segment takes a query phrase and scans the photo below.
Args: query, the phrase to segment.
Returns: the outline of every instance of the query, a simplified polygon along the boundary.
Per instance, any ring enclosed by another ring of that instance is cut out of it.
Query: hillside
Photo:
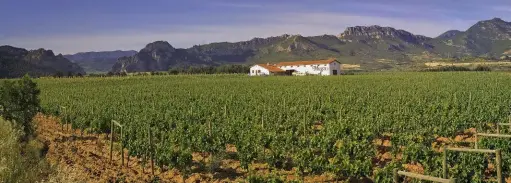
[[[465,31],[451,30],[435,38],[426,37],[390,27],[370,26],[361,26],[349,27],[339,35],[326,35],[306,37],[299,35],[286,35],[264,38],[256,38],[246,41],[232,43],[228,42],[223,42],[201,45],[197,45],[187,49],[174,48],[171,44],[165,41],[159,41],[149,44],[137,54],[133,56],[120,58],[112,68],[112,72],[164,71],[171,67],[193,65],[246,64],[301,60],[313,59],[336,58],[343,63],[361,65],[362,69],[369,70],[391,69],[401,67],[409,67],[415,64],[442,58],[454,58],[470,56],[475,57],[486,57],[492,59],[500,58],[511,53],[511,23],[497,18],[490,20],[480,21]]]
[[[56,55],[50,50],[41,49],[28,51],[24,49],[10,46],[0,46],[0,78],[9,78],[20,77],[27,73],[33,76],[44,76],[53,75],[57,73],[62,73],[63,75],[74,74],[72,75],[81,74],[85,74],[85,72],[80,66],[76,64],[71,62],[60,54]]]
[[[108,72],[117,61],[118,58],[126,56],[134,56],[137,52],[132,50],[128,51],[123,51],[117,50],[115,51],[89,52],[83,52],[70,55],[64,55],[64,57],[77,64],[81,66],[87,73],[102,72]]]

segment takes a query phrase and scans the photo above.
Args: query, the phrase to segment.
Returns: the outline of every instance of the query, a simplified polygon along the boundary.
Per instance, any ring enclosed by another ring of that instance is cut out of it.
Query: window
[[[260,73],[261,71],[262,70],[257,70],[257,73]]]
[[[252,70],[251,73],[254,73],[254,70]]]
[[[327,66],[327,64],[326,64],[323,66]]]
[[[332,70],[332,74],[334,75],[338,75],[338,74],[337,70]]]

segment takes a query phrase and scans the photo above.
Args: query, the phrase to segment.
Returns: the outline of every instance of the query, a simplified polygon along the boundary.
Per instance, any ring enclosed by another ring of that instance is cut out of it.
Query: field
[[[463,147],[472,147],[474,128],[479,132],[495,132],[494,122],[507,122],[511,101],[511,74],[501,72],[465,72],[417,73],[375,73],[371,74],[327,77],[250,77],[239,75],[213,75],[51,79],[38,79],[44,113],[61,116],[75,128],[89,134],[110,132],[111,120],[118,120],[123,126],[123,135],[116,138],[124,143],[130,157],[139,157],[140,164],[147,164],[152,154],[159,172],[172,169],[187,177],[208,172],[213,176],[206,181],[223,180],[215,175],[219,172],[231,171],[230,182],[253,176],[283,176],[286,181],[316,180],[310,177],[329,177],[324,181],[343,181],[351,179],[369,178],[375,182],[392,182],[392,168],[441,177],[442,158],[440,150],[444,145]],[[492,156],[450,153],[449,158],[449,175],[463,182],[480,182],[496,177]],[[480,139],[483,148],[499,148],[503,149],[504,177],[511,177],[511,143],[505,140]]]

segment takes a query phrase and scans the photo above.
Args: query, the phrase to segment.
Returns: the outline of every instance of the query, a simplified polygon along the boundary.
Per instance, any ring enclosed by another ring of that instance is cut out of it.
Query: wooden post
[[[475,137],[475,144],[474,148],[477,149],[478,149],[478,135],[476,132]]]
[[[443,149],[444,152],[443,153],[442,168],[443,166],[443,178],[446,179],[448,178],[448,173],[447,158],[447,149],[445,146]]]
[[[122,167],[124,164],[124,149],[123,134],[123,128],[121,125],[120,129],[121,139],[121,161],[122,159],[121,164]]]
[[[153,177],[154,175],[154,167],[153,152],[152,134],[152,132],[150,128],[149,129],[149,137],[150,149],[149,147],[150,151],[151,165],[151,170]]]
[[[502,160],[501,151],[502,150],[498,149],[496,151],[496,160],[497,176],[498,181],[497,179],[497,181],[498,183],[502,183],[503,182],[502,171]]]
[[[398,170],[396,167],[394,170],[393,168],[393,183],[399,183],[399,179]]]
[[[129,167],[129,162],[130,158],[129,151],[128,149],[127,156],[127,160],[126,167]]]
[[[508,123],[510,123],[511,124],[511,115],[507,117],[510,119],[508,119]],[[509,126],[510,134],[511,132],[511,126],[510,124]]]
[[[110,139],[111,143],[110,144],[110,163],[112,162],[113,148],[113,143],[114,129],[113,122],[111,122],[111,126]]]

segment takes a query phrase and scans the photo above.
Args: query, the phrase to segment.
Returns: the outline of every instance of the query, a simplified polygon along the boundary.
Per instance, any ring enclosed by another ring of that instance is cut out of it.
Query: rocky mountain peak
[[[467,30],[467,32],[470,38],[474,39],[478,39],[501,40],[511,40],[511,23],[503,20],[499,18],[493,18],[495,19],[480,21],[478,22]]]
[[[175,51],[175,49],[171,44],[166,41],[156,41],[151,43],[150,43],[146,45],[147,46],[140,51],[142,52],[146,51],[144,52],[161,51],[171,51],[171,52]]]
[[[460,34],[464,32],[457,30],[450,30],[442,34],[437,37],[439,39],[449,39],[455,37],[455,36]]]
[[[32,50],[28,51],[28,54],[26,55],[27,59],[32,60],[37,60],[50,59],[54,59],[52,58],[56,57],[52,50],[46,50],[42,48],[36,50]]]
[[[375,40],[386,38],[396,39],[400,39],[406,42],[416,44],[420,44],[424,41],[432,39],[425,36],[419,35],[415,35],[409,32],[403,30],[399,30],[391,27],[383,27],[374,25],[372,26],[362,26],[348,27],[344,32],[339,35],[339,39],[347,39],[349,40],[353,38],[361,39],[377,39]]]

